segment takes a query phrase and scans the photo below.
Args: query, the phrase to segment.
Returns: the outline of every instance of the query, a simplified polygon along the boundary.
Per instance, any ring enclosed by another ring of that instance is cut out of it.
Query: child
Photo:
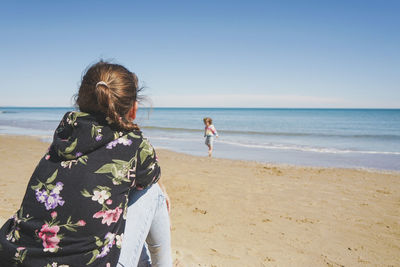
[[[218,138],[218,134],[216,129],[212,123],[212,119],[208,117],[207,117],[203,119],[204,125],[205,123],[205,128],[204,137],[206,137],[205,142],[205,143],[208,147],[208,153],[209,157],[212,157],[213,145],[214,139],[214,135],[217,139]]]

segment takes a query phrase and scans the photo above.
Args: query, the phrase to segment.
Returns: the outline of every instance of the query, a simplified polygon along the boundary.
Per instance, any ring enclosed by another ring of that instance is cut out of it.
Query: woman
[[[137,97],[139,89],[136,75],[120,65],[100,62],[90,67],[83,77],[76,102],[80,111],[66,113],[55,131],[53,141],[48,151],[40,161],[30,179],[20,210],[4,224],[0,231],[0,266],[116,266],[119,260],[127,211],[128,196],[131,189],[142,190],[144,195],[151,191],[151,185],[157,183],[160,177],[160,169],[154,149],[142,135],[137,125],[132,122],[135,118],[138,106]],[[130,214],[133,219],[128,224],[139,224],[143,219]],[[130,250],[128,241],[125,249]],[[155,215],[149,215],[152,221]]]

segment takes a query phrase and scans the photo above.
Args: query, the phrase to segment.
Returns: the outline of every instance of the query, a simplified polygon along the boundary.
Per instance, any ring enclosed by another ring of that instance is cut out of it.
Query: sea
[[[211,117],[220,137],[214,143],[214,157],[254,161],[266,163],[312,166],[373,169],[395,171],[400,171],[400,109],[301,109],[267,108],[140,108],[136,120],[143,132],[156,149],[161,148],[193,155],[207,156],[207,148],[204,142],[204,130],[203,117]],[[46,142],[50,142],[54,131],[65,112],[75,110],[70,107],[58,108],[0,107],[0,134],[36,136]]]

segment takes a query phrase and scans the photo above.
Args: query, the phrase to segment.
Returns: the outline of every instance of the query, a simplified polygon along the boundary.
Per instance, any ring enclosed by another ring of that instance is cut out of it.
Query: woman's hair
[[[208,122],[211,126],[212,123],[212,119],[209,117],[205,117],[203,120],[204,123]]]
[[[138,79],[136,75],[121,65],[101,61],[90,66],[87,70],[82,79],[78,94],[76,98],[76,104],[81,112],[94,113],[101,113],[105,115],[109,121],[120,129],[127,130],[139,130],[138,126],[132,122],[127,120],[125,117],[138,99],[137,93],[142,90],[138,86]]]

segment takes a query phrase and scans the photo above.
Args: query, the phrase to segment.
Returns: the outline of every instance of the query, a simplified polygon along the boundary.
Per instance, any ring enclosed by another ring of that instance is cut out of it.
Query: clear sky
[[[145,94],[151,98],[154,106],[235,107],[299,107],[400,108],[400,1],[337,0],[297,1],[202,1],[3,1],[0,8],[0,106],[70,106],[72,95],[76,93],[83,70],[90,64],[102,58],[123,64],[136,73],[147,88]]]

